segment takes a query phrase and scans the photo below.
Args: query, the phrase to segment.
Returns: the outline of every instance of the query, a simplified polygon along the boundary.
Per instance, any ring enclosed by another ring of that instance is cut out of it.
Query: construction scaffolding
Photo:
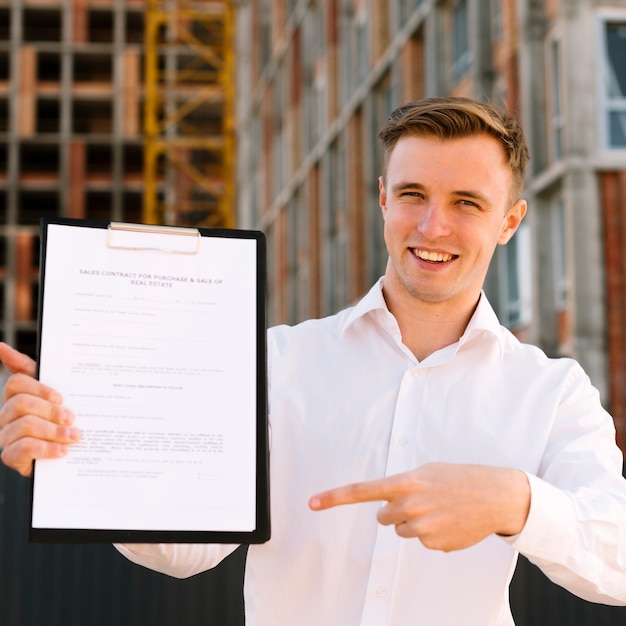
[[[234,26],[232,2],[147,0],[145,34],[144,208],[143,215],[145,223],[232,227],[234,223],[234,48],[233,44]]]
[[[234,1],[207,0],[50,0],[31,2],[0,0],[0,309],[0,338],[33,355],[36,346],[39,263],[39,222],[41,217],[63,217],[198,226],[234,227],[234,109]]]

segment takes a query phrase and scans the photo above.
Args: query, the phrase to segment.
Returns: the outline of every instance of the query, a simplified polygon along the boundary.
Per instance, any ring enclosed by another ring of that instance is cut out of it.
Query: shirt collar
[[[500,350],[500,356],[502,356],[504,347],[504,334],[503,329],[495,313],[484,292],[482,291],[477,307],[458,343],[459,348],[464,344],[475,338],[487,335],[497,339]],[[352,309],[346,318],[342,328],[342,334],[346,332],[356,321],[371,313],[380,311],[383,316],[393,317],[387,307],[382,290],[383,278],[381,277],[372,287],[369,291]]]
[[[464,333],[458,342],[460,346],[475,338],[490,336],[497,340],[500,352],[501,359],[504,352],[505,332],[484,291],[481,291],[481,295],[477,306],[468,324]]]
[[[342,329],[342,334],[344,333],[359,319],[374,311],[380,310],[391,315],[388,310],[383,294],[382,289],[383,278],[381,277],[372,287],[369,291],[351,310],[345,320]]]

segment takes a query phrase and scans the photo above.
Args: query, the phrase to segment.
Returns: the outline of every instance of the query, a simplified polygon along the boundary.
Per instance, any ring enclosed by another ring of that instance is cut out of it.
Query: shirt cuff
[[[172,543],[162,544],[114,544],[115,548],[130,561],[147,568],[178,578],[186,578],[197,574],[213,567],[236,548],[236,545],[218,544],[176,544]]]
[[[520,533],[514,536],[502,538],[520,553],[526,556],[547,559],[553,562],[564,563],[571,552],[575,537],[576,527],[575,512],[573,503],[569,496],[563,491],[532,474],[526,473],[531,488],[531,503],[528,517],[524,527]]]
[[[169,573],[164,570],[163,564],[172,558],[175,548],[175,544],[136,544],[113,544],[116,549],[124,556],[133,563],[164,573]]]

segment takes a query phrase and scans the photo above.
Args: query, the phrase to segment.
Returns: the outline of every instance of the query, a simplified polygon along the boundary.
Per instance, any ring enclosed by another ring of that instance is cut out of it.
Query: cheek
[[[387,209],[383,212],[384,224],[385,229],[397,233],[404,233],[416,227],[416,219],[415,212],[408,207],[401,206],[387,207]]]
[[[407,239],[406,230],[401,219],[399,219],[397,213],[393,212],[388,212],[383,225],[383,238],[387,251],[392,254],[396,253],[404,247],[404,243]]]
[[[393,238],[391,232],[391,231],[388,220],[385,220],[383,226],[383,238],[386,245],[387,249],[390,249]]]
[[[467,245],[475,250],[477,254],[491,256],[495,250],[502,237],[503,229],[500,224],[494,224],[493,222],[483,221],[478,223],[474,220],[467,220],[462,223],[457,224],[457,232]]]

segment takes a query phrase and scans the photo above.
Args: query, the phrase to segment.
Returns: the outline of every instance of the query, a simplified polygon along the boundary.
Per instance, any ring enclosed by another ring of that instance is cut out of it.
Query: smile
[[[415,248],[411,251],[419,258],[426,261],[442,263],[443,262],[447,262],[457,258],[457,255],[453,255],[445,253],[437,252],[432,252]]]

